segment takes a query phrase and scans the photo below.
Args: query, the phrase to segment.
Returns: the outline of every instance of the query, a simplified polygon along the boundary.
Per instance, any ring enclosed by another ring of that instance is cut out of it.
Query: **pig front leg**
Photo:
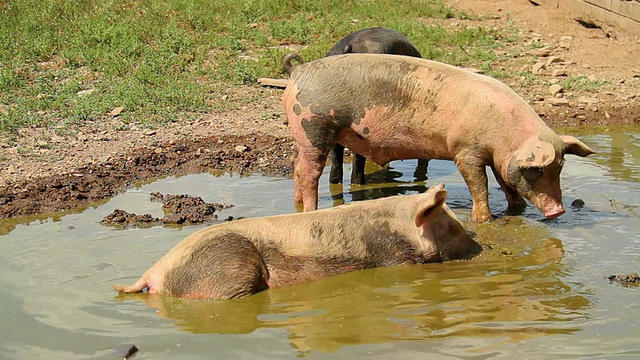
[[[523,197],[517,192],[517,190],[508,185],[496,169],[492,166],[492,170],[497,181],[504,192],[506,199],[508,203],[507,214],[515,214],[513,215],[521,214],[526,208],[527,204]]]
[[[485,167],[487,163],[474,155],[459,155],[455,157],[455,162],[459,171],[463,177],[468,187],[473,200],[472,213],[472,220],[476,222],[484,222],[493,219],[488,203],[488,180]]]

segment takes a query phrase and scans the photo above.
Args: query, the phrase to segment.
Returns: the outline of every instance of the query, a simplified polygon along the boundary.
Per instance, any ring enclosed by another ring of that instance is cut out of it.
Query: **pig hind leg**
[[[300,150],[298,154],[298,160],[296,168],[294,171],[296,175],[294,178],[294,188],[298,185],[303,201],[303,211],[309,211],[316,210],[318,205],[318,184],[326,161],[328,150],[324,152],[315,148],[306,148]]]
[[[352,170],[351,179],[351,184],[356,184],[361,185],[365,183],[365,171],[366,157],[354,153]]]
[[[185,298],[219,299],[238,298],[262,291],[268,287],[268,271],[259,253],[251,241],[242,235],[230,233],[218,236],[203,243],[193,251],[189,259],[181,265],[169,271],[166,275],[164,286],[164,292],[170,295]]]
[[[418,159],[417,165],[414,174],[415,181],[425,181],[428,179],[427,172],[428,167],[429,159]]]
[[[336,143],[330,152],[329,157],[331,163],[331,167],[329,181],[332,184],[339,184],[343,182],[343,164],[344,150],[344,146]]]

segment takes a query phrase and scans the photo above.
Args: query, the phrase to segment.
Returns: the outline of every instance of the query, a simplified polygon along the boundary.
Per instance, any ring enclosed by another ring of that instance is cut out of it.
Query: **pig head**
[[[498,80],[435,61],[410,57],[379,54],[351,54],[323,58],[297,67],[293,72],[283,96],[283,105],[297,149],[294,165],[294,201],[302,204],[303,211],[316,210],[318,182],[330,150],[336,142],[381,165],[400,159],[433,159],[454,160],[473,197],[472,220],[485,222],[493,217],[489,207],[486,167],[490,167],[506,196],[510,213],[522,212],[526,206],[524,195],[549,218],[563,214],[559,177],[564,154],[588,155],[593,152],[575,137],[559,136],[545,124],[528,104],[507,86]]]
[[[506,187],[516,190],[517,194],[521,194],[544,213],[545,218],[554,218],[564,214],[560,184],[560,173],[564,163],[564,154],[571,154],[584,157],[594,153],[591,149],[574,137],[565,135],[559,136],[554,133],[547,131],[526,140],[514,153],[504,166],[502,179],[506,182]],[[519,207],[524,207],[526,203],[513,192],[514,199],[509,202],[520,205],[511,206],[516,212]]]
[[[176,297],[217,299],[243,297],[269,288],[299,284],[350,271],[372,268],[426,263],[468,258],[480,252],[481,248],[465,230],[445,203],[447,193],[443,185],[437,185],[422,194],[397,196],[348,204],[329,209],[305,213],[239,220],[212,226],[193,234],[179,243],[141,276],[137,282],[129,286],[117,285],[113,288],[122,293],[139,292],[146,288],[151,293],[160,293]]]

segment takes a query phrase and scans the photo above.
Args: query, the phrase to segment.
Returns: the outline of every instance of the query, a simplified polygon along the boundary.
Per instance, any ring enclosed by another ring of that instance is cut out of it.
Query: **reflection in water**
[[[362,185],[352,184],[348,184],[349,188],[346,200],[343,184],[330,184],[329,187],[331,193],[331,197],[334,207],[345,203],[345,200],[350,201],[359,201],[404,194],[420,193],[426,191],[427,186],[423,183],[426,179],[424,167],[416,166],[413,180],[399,180],[404,176],[402,172],[395,170],[390,164],[384,167],[380,167],[372,163],[368,162],[365,167],[366,173],[366,184]]]
[[[119,295],[118,300],[137,299],[158,310],[161,316],[176,320],[176,326],[193,333],[250,333],[261,328],[282,328],[287,331],[290,345],[301,354],[314,351],[333,352],[346,345],[385,343],[394,340],[432,339],[446,337],[495,337],[499,343],[514,342],[550,334],[569,334],[581,330],[575,320],[586,316],[585,311],[591,306],[589,296],[577,292],[561,279],[572,270],[561,263],[564,251],[561,241],[549,237],[545,227],[505,223],[499,224],[464,225],[477,227],[478,240],[488,248],[474,260],[392,268],[376,269],[354,272],[295,287],[274,289],[244,299],[227,301],[192,301],[147,294]]]
[[[602,165],[608,169],[608,174],[616,179],[636,182],[640,182],[640,140],[636,134],[625,132],[610,132],[606,135],[595,136],[594,139],[597,143],[598,153],[595,157],[595,162]]]

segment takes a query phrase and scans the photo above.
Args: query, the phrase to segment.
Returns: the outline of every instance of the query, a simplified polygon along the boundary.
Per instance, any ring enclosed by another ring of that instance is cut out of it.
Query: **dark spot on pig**
[[[431,107],[430,109],[431,113],[432,113],[436,112],[438,108],[436,104],[434,103]]]
[[[546,160],[550,157],[547,155],[543,155],[542,160],[541,159],[542,163],[546,163]]]
[[[275,287],[288,286],[305,283],[326,277],[356,270],[364,269],[364,262],[360,259],[353,257],[324,257],[320,256],[316,257],[311,256],[305,257],[284,255],[277,247],[268,247],[260,249],[269,270],[269,274],[268,287]]]
[[[531,162],[535,161],[536,158],[535,153],[532,152],[530,156],[531,157],[526,158],[525,161],[527,162]]]
[[[308,139],[313,146],[323,152],[328,152],[335,143],[340,129],[336,127],[335,122],[333,122],[330,116],[320,116],[316,115],[308,119],[302,119],[301,124]]]
[[[364,127],[362,131],[363,134],[365,135],[369,134],[369,129],[368,127]]]
[[[206,240],[194,248],[188,260],[183,264],[170,270],[165,277],[164,290],[168,295],[179,297],[232,298],[246,296],[266,289],[268,273],[260,255],[251,241],[247,238],[239,234],[229,233]]]
[[[366,247],[367,258],[366,260],[367,268],[394,266],[402,264],[406,264],[425,263],[426,261],[408,237],[395,231],[392,231],[388,222],[380,222],[365,229],[361,239],[364,243]]]
[[[425,89],[421,87],[422,81],[412,74],[420,65],[407,61],[374,61],[367,63],[367,71],[362,71],[363,61],[354,61],[348,56],[331,57],[305,64],[300,66],[294,81],[299,89],[295,99],[304,107],[308,106],[313,113],[317,114],[317,118],[331,116],[335,119],[332,124],[339,129],[345,128],[358,123],[365,115],[367,110],[375,107],[386,108],[390,112],[398,112],[411,107],[415,100],[414,94],[427,94],[430,102],[435,101],[436,97],[440,92],[440,87]],[[320,126],[328,126],[331,124],[327,123]]]
[[[315,223],[311,225],[310,230],[310,234],[313,239],[318,240],[322,235],[324,231],[322,226],[316,223]]]
[[[301,110],[302,110],[300,105],[299,104],[295,104],[293,107],[293,110],[296,115],[300,115],[301,114]]]

